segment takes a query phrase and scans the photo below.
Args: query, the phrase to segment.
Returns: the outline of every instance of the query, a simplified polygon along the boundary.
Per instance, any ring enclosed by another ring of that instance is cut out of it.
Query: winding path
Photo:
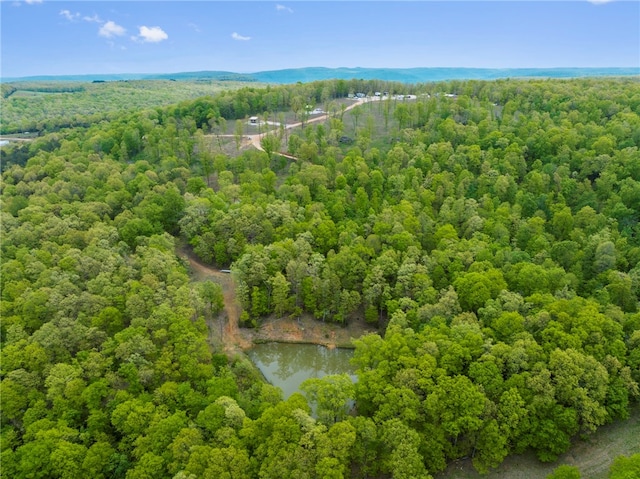
[[[182,246],[178,250],[177,255],[188,262],[191,270],[191,276],[194,280],[199,281],[211,280],[221,285],[223,289],[224,301],[224,309],[227,320],[220,332],[220,340],[224,347],[225,352],[232,353],[252,347],[252,341],[249,335],[245,335],[239,327],[239,319],[241,308],[236,299],[235,284],[232,275],[220,271],[210,267],[200,262],[190,248]],[[216,324],[215,326],[213,318],[208,323],[210,343],[214,341]]]

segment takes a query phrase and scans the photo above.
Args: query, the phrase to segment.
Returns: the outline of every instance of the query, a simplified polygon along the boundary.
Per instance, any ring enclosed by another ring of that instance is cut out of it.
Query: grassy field
[[[477,473],[473,468],[469,459],[461,460],[451,464],[444,472],[436,475],[434,479],[543,479],[557,467],[564,464],[579,467],[582,479],[606,479],[610,465],[616,457],[621,455],[628,456],[640,452],[640,406],[636,405],[627,421],[621,421],[602,427],[594,434],[585,439],[577,439],[570,450],[553,463],[540,463],[533,454],[518,455],[507,458],[498,468],[483,476]]]
[[[261,84],[229,81],[192,81],[147,80],[143,81],[119,81],[99,83],[57,82],[38,83],[30,82],[18,82],[10,84],[17,89],[6,98],[1,99],[3,132],[16,132],[34,129],[37,125],[60,118],[72,118],[80,116],[158,107],[217,93],[224,90],[233,90],[248,86],[260,88]]]

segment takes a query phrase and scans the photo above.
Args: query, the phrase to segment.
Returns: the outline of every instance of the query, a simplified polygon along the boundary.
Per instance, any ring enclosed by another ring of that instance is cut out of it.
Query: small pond
[[[353,355],[353,350],[340,348],[332,349],[317,345],[284,343],[267,343],[256,345],[246,353],[270,383],[282,389],[284,399],[288,398],[294,393],[299,391],[300,384],[307,378],[318,378],[328,375],[347,373],[355,380],[354,367],[349,363]]]

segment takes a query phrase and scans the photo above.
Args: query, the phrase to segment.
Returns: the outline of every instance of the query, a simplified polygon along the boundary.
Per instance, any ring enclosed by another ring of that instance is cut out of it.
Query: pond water
[[[250,358],[270,383],[282,389],[284,399],[288,398],[294,393],[299,391],[300,384],[307,378],[318,378],[328,375],[348,373],[355,382],[354,368],[350,363],[354,350],[341,348],[331,349],[318,345],[281,343],[256,344],[248,353]]]

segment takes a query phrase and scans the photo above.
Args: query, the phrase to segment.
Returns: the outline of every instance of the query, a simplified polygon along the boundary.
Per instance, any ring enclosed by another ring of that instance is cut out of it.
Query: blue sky
[[[93,1],[1,0],[1,76],[5,78],[26,76],[113,73],[163,73],[209,70],[245,72],[314,66],[337,67],[484,67],[488,68],[551,67],[640,67],[640,1],[577,0],[571,1],[436,1],[402,2],[362,1],[231,2],[197,1]]]

